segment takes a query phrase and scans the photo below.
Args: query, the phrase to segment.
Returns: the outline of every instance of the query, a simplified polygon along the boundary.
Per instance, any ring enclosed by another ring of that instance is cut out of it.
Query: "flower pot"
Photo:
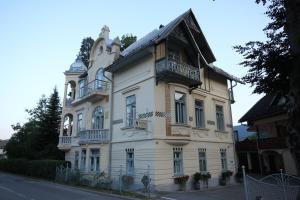
[[[196,182],[195,183],[194,181],[193,186],[195,190],[200,190],[200,182],[198,181]]]

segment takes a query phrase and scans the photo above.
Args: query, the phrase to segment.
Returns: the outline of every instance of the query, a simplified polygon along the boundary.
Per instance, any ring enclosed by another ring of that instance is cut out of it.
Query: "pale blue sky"
[[[170,21],[191,7],[217,59],[215,64],[235,76],[242,77],[247,71],[238,65],[242,57],[233,51],[232,45],[242,44],[250,40],[265,40],[262,30],[268,21],[264,14],[265,8],[254,3],[254,0],[159,0],[104,1],[96,0],[51,0],[46,1],[34,0],[21,1],[13,0],[2,0],[0,4],[0,57],[1,61],[0,108],[2,114],[0,118],[0,139],[8,139],[13,132],[10,125],[19,122],[24,123],[28,116],[24,110],[35,106],[42,94],[50,95],[54,86],[57,86],[61,97],[63,95],[64,79],[63,73],[74,60],[78,52],[82,38],[90,36],[96,39],[103,25],[108,25],[111,30],[110,34],[111,38],[130,32],[140,38],[161,24],[166,24]],[[252,87],[240,85],[235,88],[236,103],[232,106],[233,114],[233,123],[237,124],[238,119],[259,99],[259,95],[252,95]]]

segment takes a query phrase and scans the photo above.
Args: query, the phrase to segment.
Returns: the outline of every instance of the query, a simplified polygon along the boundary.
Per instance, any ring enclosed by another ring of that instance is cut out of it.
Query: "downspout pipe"
[[[105,75],[105,71],[103,71],[103,75],[111,84],[109,97],[110,117],[109,115],[110,120],[109,125],[109,154],[108,171],[108,177],[111,177],[112,165],[112,138],[113,130],[112,132],[113,124],[112,126],[113,108],[113,73],[111,79]]]

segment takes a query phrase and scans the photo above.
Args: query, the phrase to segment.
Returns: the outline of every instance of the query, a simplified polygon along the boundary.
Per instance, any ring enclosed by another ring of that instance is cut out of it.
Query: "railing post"
[[[243,176],[244,189],[245,193],[245,199],[248,200],[248,190],[246,178],[245,167],[243,164],[242,168]]]
[[[286,191],[284,179],[283,175],[283,171],[284,170],[280,169],[280,172],[282,184],[283,190],[284,200],[287,200]]]

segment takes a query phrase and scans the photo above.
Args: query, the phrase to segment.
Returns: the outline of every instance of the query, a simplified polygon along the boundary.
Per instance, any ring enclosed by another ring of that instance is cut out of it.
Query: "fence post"
[[[248,191],[246,178],[245,167],[243,164],[242,168],[243,176],[243,180],[244,186],[245,196],[246,200],[248,200]]]
[[[120,169],[119,178],[119,192],[122,193],[122,165],[120,165]]]
[[[282,184],[283,190],[284,200],[287,200],[286,191],[284,180],[283,174],[283,170],[281,169],[280,168],[280,172]]]

